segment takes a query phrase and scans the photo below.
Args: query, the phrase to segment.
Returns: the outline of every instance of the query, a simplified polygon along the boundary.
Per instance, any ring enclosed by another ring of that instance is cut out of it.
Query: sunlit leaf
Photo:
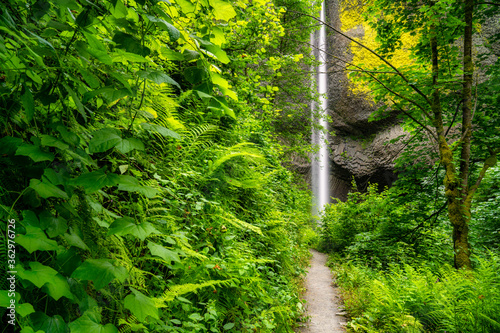
[[[130,288],[132,294],[127,295],[124,300],[124,307],[130,310],[134,316],[136,316],[140,322],[144,322],[147,316],[151,316],[152,318],[159,319],[158,309],[155,305],[155,302],[150,298],[133,288]]]
[[[16,243],[24,247],[30,254],[37,250],[49,251],[58,250],[58,245],[56,241],[47,238],[46,234],[39,228],[30,225],[26,225],[26,234],[24,235],[21,234],[16,236]]]
[[[129,217],[126,217],[117,219],[111,224],[109,228],[108,235],[132,235],[138,238],[143,241],[151,234],[155,233],[159,233],[157,229],[151,224],[147,222],[145,222],[138,224],[135,223],[135,220]]]

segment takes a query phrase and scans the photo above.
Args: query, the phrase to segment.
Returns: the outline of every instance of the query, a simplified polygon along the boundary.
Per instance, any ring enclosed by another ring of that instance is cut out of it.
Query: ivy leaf
[[[120,180],[118,188],[118,190],[125,191],[133,192],[137,192],[142,194],[149,198],[153,198],[159,191],[151,187],[145,186],[140,185],[138,180],[134,177],[126,175],[120,175]]]
[[[48,182],[37,180],[39,179],[32,179],[31,178],[29,187],[30,187],[38,193],[42,198],[46,199],[50,197],[54,197],[58,198],[69,199],[67,193],[60,189],[56,186]]]
[[[22,144],[16,151],[15,155],[27,156],[31,158],[34,162],[49,161],[53,161],[54,159],[54,155],[50,153],[42,151],[39,146],[35,146],[30,144]]]
[[[138,150],[142,150],[146,149],[142,141],[136,138],[127,138],[122,140],[116,147],[117,150],[124,154],[125,154],[135,149]]]
[[[119,333],[118,329],[113,325],[109,323],[105,325],[100,325],[101,318],[101,314],[97,313],[94,307],[93,309],[85,311],[83,315],[68,325],[71,333]]]
[[[154,233],[156,234],[159,233],[158,231],[152,224],[145,222],[138,224],[135,223],[134,218],[126,217],[116,219],[109,227],[108,235],[125,235],[130,234],[138,238],[143,241],[151,234]]]
[[[173,262],[172,261],[180,263],[180,259],[177,253],[162,246],[153,242],[148,242],[148,245],[147,245],[150,250],[152,255],[160,257],[169,263]]]
[[[220,0],[209,0],[210,5],[212,6],[215,17],[217,20],[221,20],[228,21],[237,15],[233,7],[230,3]]]
[[[150,80],[155,83],[159,85],[163,83],[167,83],[172,85],[176,85],[179,89],[181,89],[180,85],[174,80],[171,77],[164,73],[159,71],[139,71],[137,74],[139,77]]]
[[[116,278],[123,283],[128,276],[126,268],[119,266],[115,266],[116,262],[115,260],[105,259],[88,259],[83,263],[72,273],[71,277],[76,278],[83,280],[90,280],[94,282],[94,285],[97,290],[101,289],[107,285]]]
[[[30,254],[37,250],[47,251],[58,250],[58,245],[56,241],[47,238],[46,234],[39,228],[29,225],[25,225],[26,231],[26,235],[16,235],[16,243],[24,247]]]
[[[106,186],[116,186],[120,181],[119,176],[113,173],[105,173],[104,168],[100,168],[102,169],[89,173],[85,173],[74,179],[71,181],[71,185],[82,186],[87,194],[95,192]]]
[[[21,98],[22,103],[25,110],[26,115],[26,119],[29,123],[33,118],[35,109],[34,106],[34,99],[30,89],[26,86],[23,87],[25,91]]]
[[[147,123],[141,123],[141,126],[146,130],[153,132],[157,132],[163,136],[165,137],[169,137],[180,140],[181,136],[177,133],[160,125]]]
[[[104,152],[114,147],[119,144],[122,140],[120,131],[116,129],[112,128],[106,128],[97,131],[93,133],[93,137],[89,143],[89,151],[92,153],[97,153]]]
[[[158,309],[155,305],[155,302],[150,298],[133,288],[130,288],[132,293],[125,297],[124,302],[124,307],[130,310],[134,316],[136,316],[140,322],[144,322],[147,316],[151,316],[152,318],[159,319]]]

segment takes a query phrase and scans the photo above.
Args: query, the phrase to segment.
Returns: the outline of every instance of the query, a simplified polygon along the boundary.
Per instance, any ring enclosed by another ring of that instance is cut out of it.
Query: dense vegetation
[[[347,68],[352,70],[351,79],[370,86],[371,97],[382,106],[372,119],[378,119],[398,114],[407,134],[400,138],[403,152],[396,162],[399,178],[392,188],[378,194],[376,186],[370,187],[366,193],[351,192],[348,200],[329,206],[324,214],[321,242],[324,249],[331,252],[338,282],[343,291],[346,307],[351,317],[347,330],[356,332],[500,332],[500,264],[499,171],[496,161],[500,151],[498,71],[500,67],[496,50],[498,36],[495,29],[486,30],[498,23],[499,6],[493,2],[479,4],[475,1],[395,1],[376,0],[366,2],[360,7],[358,1],[344,1],[362,10],[358,14],[376,34],[369,47],[353,39],[354,60],[359,50],[372,56],[364,64],[350,62]]]
[[[0,3],[0,190],[1,244],[0,301],[3,331],[39,332],[289,332],[303,308],[298,296],[298,285],[308,253],[304,241],[309,233],[310,195],[302,181],[281,165],[288,149],[278,144],[277,137],[300,141],[298,125],[306,126],[308,89],[299,89],[290,78],[303,66],[299,61],[308,50],[299,41],[308,38],[310,21],[295,12],[314,10],[306,3],[294,2],[294,14],[288,11],[289,2],[203,0],[199,1],[114,0],[82,1],[52,0],[42,1],[11,0]],[[9,307],[15,299],[17,315],[13,321]],[[15,244],[6,230],[15,226]],[[9,278],[13,273],[16,279],[15,296]],[[295,149],[306,151],[307,141]],[[285,118],[291,126],[280,126]],[[276,104],[286,96],[288,103]]]

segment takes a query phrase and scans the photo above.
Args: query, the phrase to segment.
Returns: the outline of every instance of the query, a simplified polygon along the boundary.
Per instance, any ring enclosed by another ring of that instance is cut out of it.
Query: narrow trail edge
[[[309,319],[306,325],[296,330],[297,333],[332,333],[345,332],[343,325],[345,325],[346,320],[344,316],[338,315],[341,312],[339,308],[340,302],[340,297],[338,291],[333,285],[333,281],[330,269],[325,265],[328,259],[327,255],[312,249],[309,251],[312,253],[311,264],[307,275],[305,284],[306,292],[304,296],[306,303],[307,314]]]

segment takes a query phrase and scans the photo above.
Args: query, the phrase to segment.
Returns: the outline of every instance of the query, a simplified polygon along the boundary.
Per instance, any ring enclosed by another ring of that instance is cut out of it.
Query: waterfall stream
[[[312,70],[314,74],[312,82],[316,82],[320,96],[319,105],[315,103],[311,103],[311,112],[313,124],[312,135],[312,143],[314,147],[319,147],[319,150],[313,154],[312,163],[312,182],[311,180],[313,195],[313,215],[319,216],[325,205],[329,203],[330,199],[329,187],[329,155],[327,137],[328,128],[327,115],[327,90],[328,86],[326,44],[326,28],[322,24],[320,30],[311,34],[311,43],[313,47],[312,53],[321,64]],[[325,22],[325,4],[323,1],[320,14],[320,21]]]

